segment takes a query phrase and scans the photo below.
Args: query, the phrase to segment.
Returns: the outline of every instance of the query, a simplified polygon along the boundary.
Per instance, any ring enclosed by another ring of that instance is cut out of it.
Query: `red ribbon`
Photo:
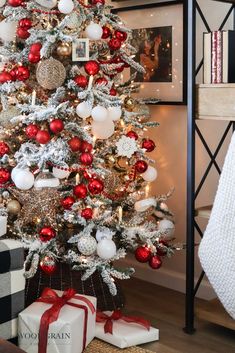
[[[46,353],[47,349],[48,337],[49,325],[57,320],[59,316],[61,310],[63,306],[68,305],[84,310],[85,316],[84,326],[83,333],[83,350],[86,346],[87,333],[88,311],[88,307],[93,315],[95,312],[95,308],[91,302],[86,298],[82,296],[76,294],[75,289],[69,289],[65,291],[61,297],[53,290],[49,288],[44,288],[42,295],[36,302],[41,302],[45,303],[52,304],[52,307],[45,311],[41,318],[40,323],[39,334],[38,353]],[[72,299],[77,299],[84,302],[86,305],[68,302]]]
[[[128,323],[134,323],[138,324],[142,326],[148,330],[150,330],[150,322],[140,317],[130,316],[124,316],[120,310],[115,310],[110,316],[103,312],[97,312],[96,318],[96,322],[101,323],[105,323],[104,326],[104,332],[107,333],[113,334],[113,321],[123,320],[124,321]]]

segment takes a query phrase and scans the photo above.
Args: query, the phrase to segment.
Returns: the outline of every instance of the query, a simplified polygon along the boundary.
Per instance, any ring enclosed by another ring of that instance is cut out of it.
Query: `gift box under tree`
[[[4,339],[10,339],[17,336],[17,318],[19,313],[24,309],[25,281],[23,268],[24,258],[24,251],[21,243],[17,241],[9,239],[0,240],[0,314],[0,337]]]

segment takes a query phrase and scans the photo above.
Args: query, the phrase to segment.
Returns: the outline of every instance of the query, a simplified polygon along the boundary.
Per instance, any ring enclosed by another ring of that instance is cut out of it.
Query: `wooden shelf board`
[[[235,0],[212,0],[215,1],[223,3],[235,3]]]
[[[233,88],[234,90],[235,86],[235,83],[227,83],[211,84],[207,84],[204,83],[200,84],[195,85],[200,88],[222,88],[224,89],[229,88]],[[234,0],[234,4],[235,2],[235,0]],[[219,1],[221,0],[217,0]]]
[[[199,217],[209,219],[211,214],[212,206],[213,205],[208,205],[210,206],[205,206],[197,208],[195,211],[195,217]]]
[[[196,119],[201,120],[211,120],[226,121],[235,121],[235,116],[227,116],[229,117],[223,116],[216,116],[200,115],[196,115]]]
[[[214,300],[208,302],[206,301],[202,303],[201,302],[196,310],[196,316],[201,319],[210,322],[230,329],[235,330],[235,322],[225,310],[222,305],[218,299],[214,299]]]

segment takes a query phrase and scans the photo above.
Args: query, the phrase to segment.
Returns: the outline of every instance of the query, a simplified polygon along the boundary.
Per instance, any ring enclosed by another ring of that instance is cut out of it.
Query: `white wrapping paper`
[[[67,305],[65,305],[61,310],[58,320],[49,325],[48,340],[47,353],[81,353],[83,350],[83,332],[85,315],[84,314],[84,310]],[[29,353],[38,353],[38,337],[40,321],[42,314],[52,306],[50,304],[35,302],[23,311],[19,316],[18,336],[20,348]],[[88,345],[94,337],[95,333],[95,329],[96,313],[92,314],[89,308],[88,313],[87,337],[86,344]],[[96,309],[96,298],[82,295],[91,301]],[[71,299],[70,302],[86,305],[84,302],[76,299]],[[55,291],[60,296],[62,296],[63,292]]]
[[[96,338],[97,338],[113,345],[122,349],[129,347],[138,345],[150,342],[159,340],[159,330],[155,328],[151,327],[149,331],[144,327],[134,323],[128,323],[119,319],[118,321],[113,321],[113,334],[105,333],[104,330],[104,323],[96,323],[96,327],[95,334]],[[111,312],[104,312],[110,316]]]

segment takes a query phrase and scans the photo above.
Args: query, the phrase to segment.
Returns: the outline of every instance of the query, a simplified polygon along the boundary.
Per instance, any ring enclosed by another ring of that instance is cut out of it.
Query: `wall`
[[[151,191],[154,194],[167,192],[173,185],[175,188],[175,192],[168,204],[175,214],[176,220],[176,237],[178,242],[185,242],[186,230],[186,163],[187,149],[186,145],[187,141],[187,108],[184,106],[156,106],[151,107],[152,115],[152,119],[159,122],[160,126],[148,135],[154,137],[157,143],[157,149],[154,155],[159,172],[159,176]],[[136,275],[139,277],[181,291],[185,291],[185,250],[175,254],[173,258],[165,261],[163,268],[156,272],[148,268],[148,266],[133,262],[131,258],[126,261],[136,268]],[[204,14],[209,15],[209,24],[214,31],[222,21],[230,5],[217,3],[211,0],[198,0],[199,4]],[[214,151],[217,142],[223,132],[225,125],[223,122],[200,122],[200,126],[207,139],[209,145]],[[198,205],[212,204],[218,180],[216,172],[212,168],[208,181],[203,189],[203,192],[197,200]],[[197,167],[196,174],[197,184],[200,179],[204,169],[208,166],[209,159],[202,145],[197,143]],[[202,56],[202,33],[206,31],[201,20],[197,19],[197,62],[199,62]],[[198,294],[201,297],[210,299],[215,295],[208,284],[205,280]],[[152,3],[157,1],[123,1],[114,6],[130,6],[135,4]],[[219,154],[218,159],[220,165],[222,166],[228,143],[227,141]],[[199,275],[201,269],[197,262],[196,271],[196,275]],[[229,21],[227,28],[231,28],[231,21]],[[205,222],[201,221],[200,225],[205,227]],[[195,242],[200,242],[198,237]],[[198,79],[201,80],[201,74]]]

